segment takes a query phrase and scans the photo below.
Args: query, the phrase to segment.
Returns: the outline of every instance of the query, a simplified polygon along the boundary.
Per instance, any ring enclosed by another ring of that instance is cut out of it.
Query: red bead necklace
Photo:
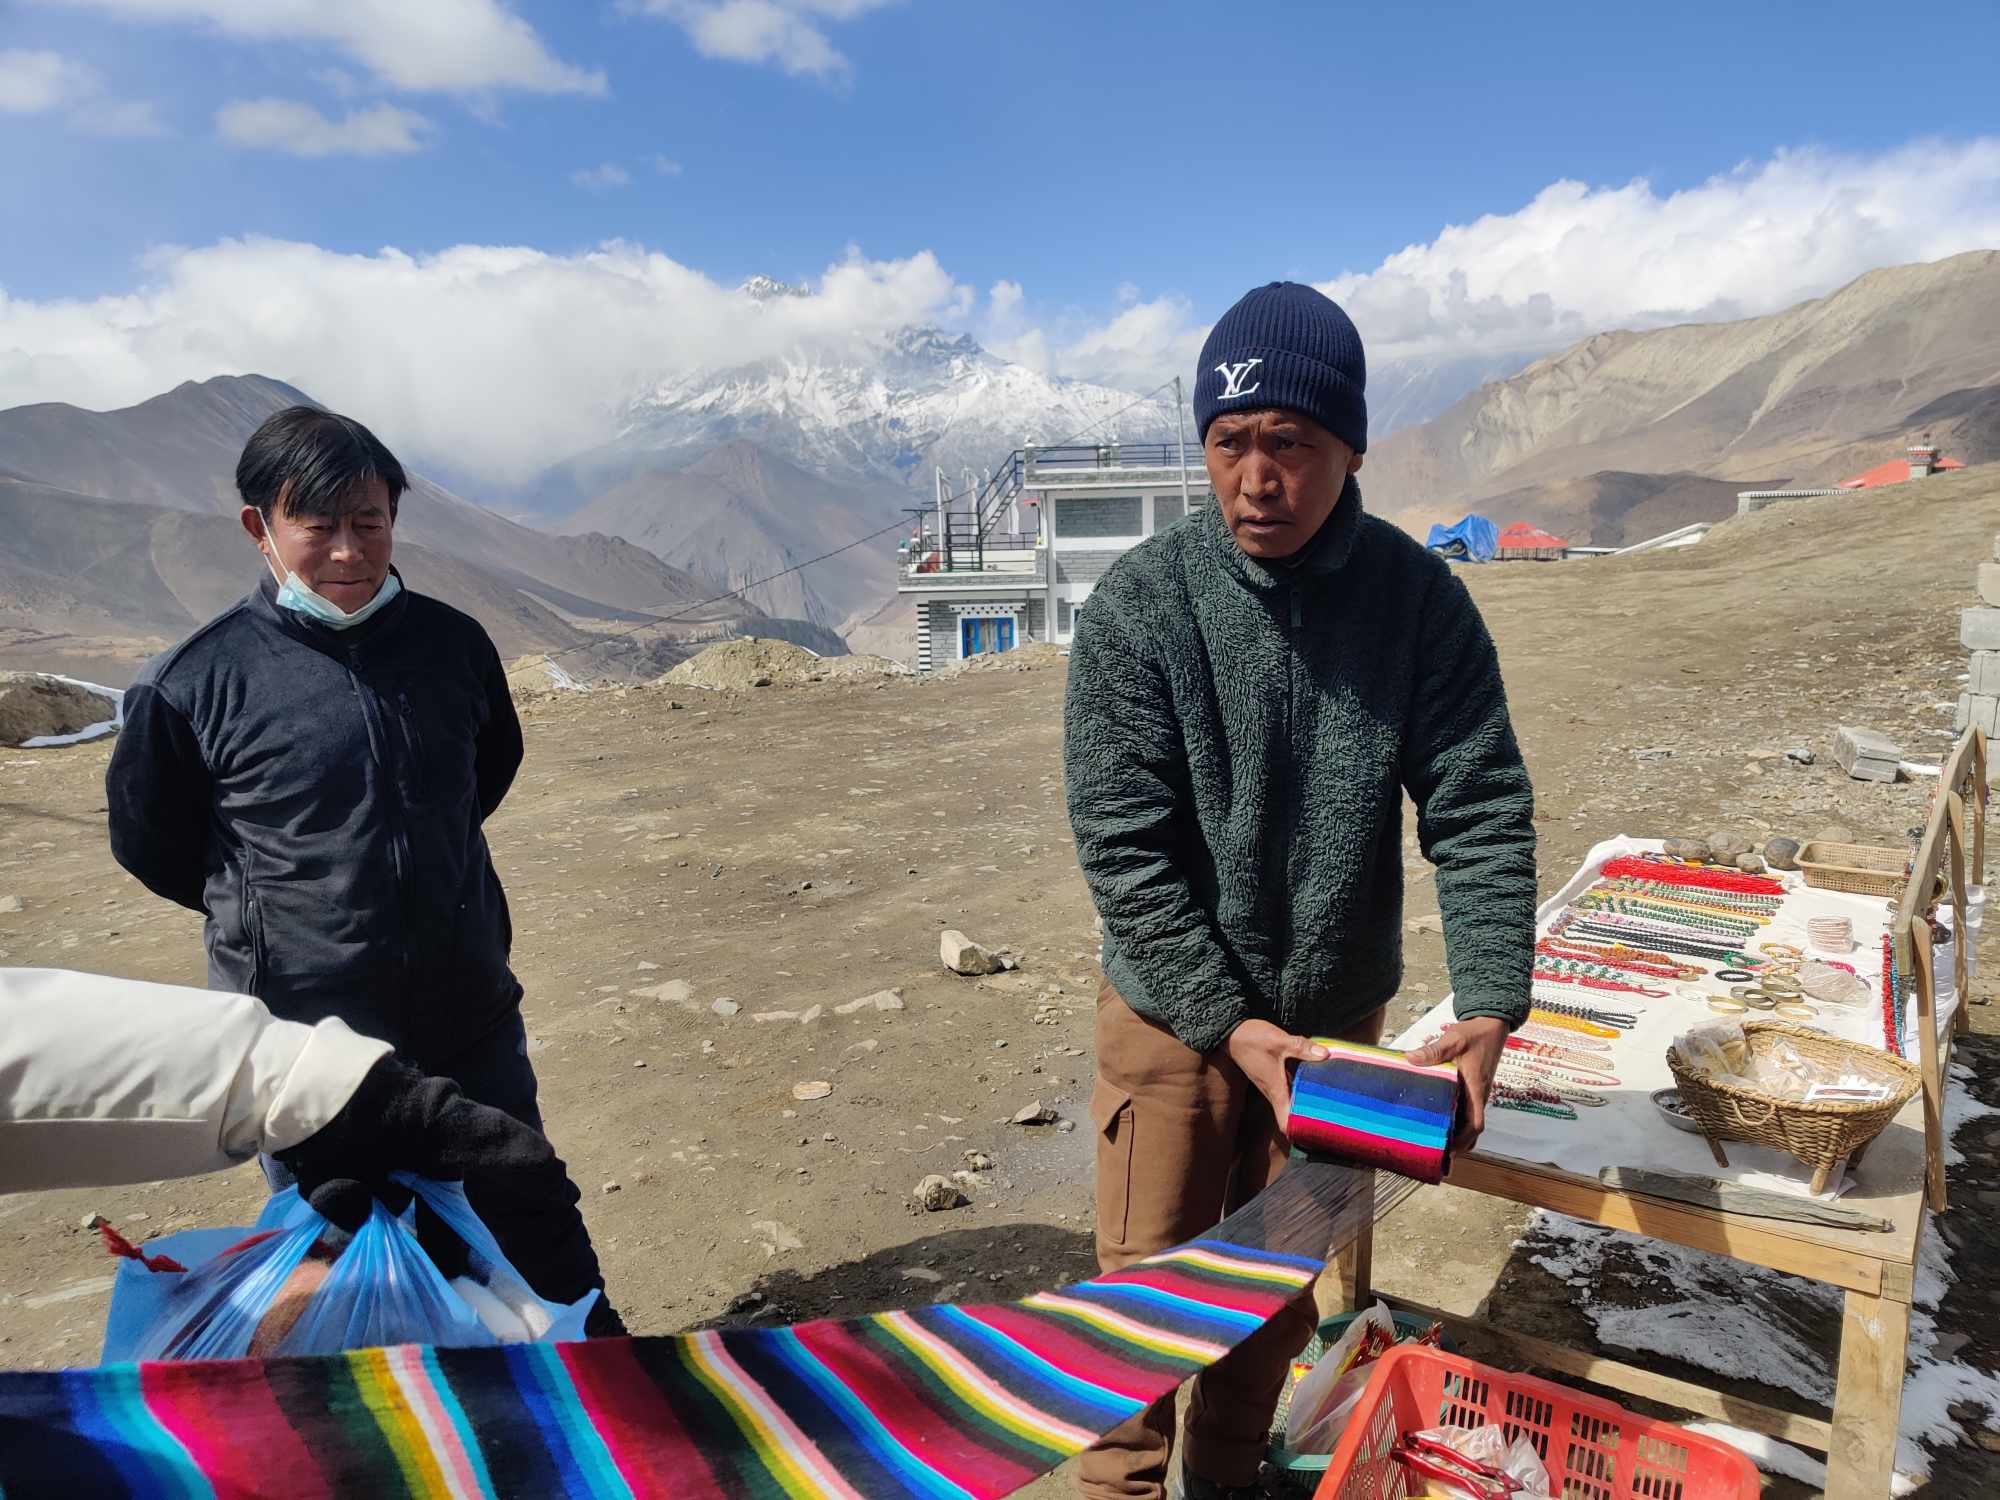
[[[1641,879],[1728,892],[1783,896],[1785,887],[1776,880],[1743,872],[1687,865],[1667,860],[1659,855],[1619,856],[1607,862],[1600,872],[1602,876]]]

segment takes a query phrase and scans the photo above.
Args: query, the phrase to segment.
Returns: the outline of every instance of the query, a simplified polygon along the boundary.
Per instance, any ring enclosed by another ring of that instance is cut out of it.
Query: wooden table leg
[[[1348,1246],[1335,1253],[1326,1273],[1320,1279],[1317,1297],[1322,1316],[1360,1310],[1372,1300],[1372,1267],[1374,1184],[1372,1179],[1365,1190],[1368,1211],[1363,1219],[1361,1228]]]
[[[1910,1308],[1905,1302],[1846,1291],[1825,1500],[1881,1500],[1890,1493],[1904,1380]]]

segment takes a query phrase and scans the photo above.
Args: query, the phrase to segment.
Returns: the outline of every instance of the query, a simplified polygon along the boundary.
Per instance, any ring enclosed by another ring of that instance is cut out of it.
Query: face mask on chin
[[[400,580],[393,572],[389,574],[373,598],[352,613],[345,611],[310,588],[285,564],[267,525],[265,537],[277,566],[271,569],[277,582],[276,604],[335,630],[347,630],[364,622],[395,598],[401,589]]]

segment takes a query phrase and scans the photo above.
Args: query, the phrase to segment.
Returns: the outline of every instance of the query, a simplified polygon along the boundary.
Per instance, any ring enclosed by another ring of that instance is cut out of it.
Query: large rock
[[[97,724],[114,719],[117,711],[113,702],[73,683],[31,672],[0,671],[0,746],[14,747],[34,738],[75,734]]]
[[[940,947],[941,961],[946,968],[961,975],[974,976],[989,975],[1001,972],[1006,966],[1001,955],[973,941],[960,931],[946,930],[941,934]]]

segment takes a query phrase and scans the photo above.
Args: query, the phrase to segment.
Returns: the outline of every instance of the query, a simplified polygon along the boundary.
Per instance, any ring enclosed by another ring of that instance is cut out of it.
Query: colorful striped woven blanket
[[[1294,1080],[1288,1133],[1296,1150],[1349,1163],[1368,1164],[1426,1183],[1440,1183],[1449,1169],[1449,1144],[1457,1117],[1460,1083],[1455,1065],[1448,1063],[1418,1068],[1394,1050],[1322,1037],[1314,1039],[1332,1054],[1327,1060],[1301,1065]]]
[[[1374,1211],[1373,1170],[1303,1158],[1211,1233],[1107,1275],[1005,1305],[943,1305],[772,1329],[731,1329],[668,1337],[456,1350],[409,1346],[311,1358],[164,1363],[0,1375],[0,1498],[138,1497],[200,1500],[434,1497],[618,1497],[975,1500],[1006,1495],[1075,1454],[1223,1355],[1312,1283],[1331,1248],[1346,1244]],[[1328,1106],[1350,1160],[1429,1162],[1392,1110],[1378,1140],[1357,1114]],[[1323,1112],[1305,1076],[1293,1116],[1309,1136]],[[1381,1064],[1366,1060],[1329,1073],[1348,1084]]]

